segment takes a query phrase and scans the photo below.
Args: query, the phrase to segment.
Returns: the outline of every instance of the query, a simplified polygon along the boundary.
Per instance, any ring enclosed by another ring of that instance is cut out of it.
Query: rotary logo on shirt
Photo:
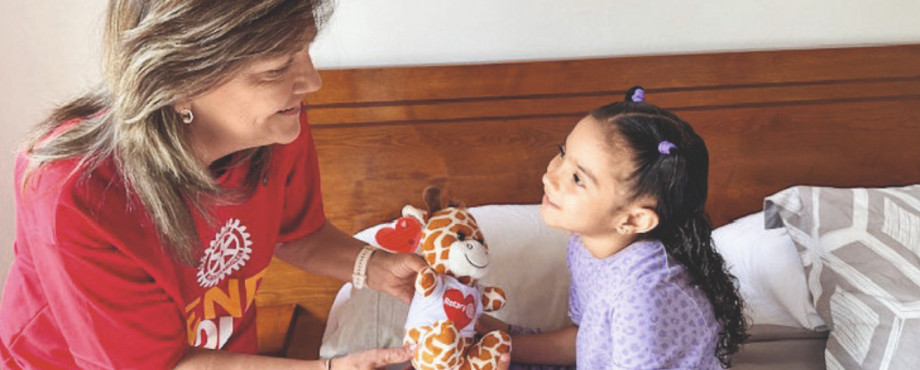
[[[250,234],[246,232],[246,226],[242,226],[239,219],[230,219],[219,231],[204,252],[197,275],[199,284],[205,288],[215,286],[224,278],[233,272],[238,270],[244,266],[250,257],[252,241],[250,239]]]

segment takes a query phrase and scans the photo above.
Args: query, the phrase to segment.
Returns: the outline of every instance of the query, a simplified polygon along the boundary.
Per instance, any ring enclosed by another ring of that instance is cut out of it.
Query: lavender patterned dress
[[[634,243],[608,258],[597,259],[586,249],[578,235],[573,235],[568,244],[568,264],[571,275],[569,316],[579,328],[576,341],[577,363],[579,369],[722,369],[714,354],[718,337],[719,326],[714,317],[711,306],[703,291],[690,285],[690,277],[684,267],[669,257],[661,243],[657,241],[641,241]],[[513,364],[513,369],[550,369],[554,367]],[[516,327],[513,332],[534,332]]]

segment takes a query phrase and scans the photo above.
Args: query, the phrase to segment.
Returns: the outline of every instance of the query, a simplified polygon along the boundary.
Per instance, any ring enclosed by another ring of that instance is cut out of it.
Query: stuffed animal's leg
[[[409,329],[406,333],[404,337],[403,344],[405,346],[413,344],[418,344],[420,339],[423,334],[432,330],[432,326],[421,326]]]
[[[460,363],[463,350],[460,345],[462,337],[460,336],[459,331],[450,320],[442,320],[434,323],[429,327],[421,327],[428,330],[420,330],[419,335],[417,340],[418,346],[412,360],[412,365],[419,370],[437,370],[456,369]],[[406,336],[405,342],[411,336],[412,330]]]
[[[501,355],[505,353],[510,353],[511,349],[511,337],[506,333],[497,330],[488,333],[482,337],[480,341],[472,346],[464,360],[465,366],[461,366],[461,369],[490,370],[496,369]]]

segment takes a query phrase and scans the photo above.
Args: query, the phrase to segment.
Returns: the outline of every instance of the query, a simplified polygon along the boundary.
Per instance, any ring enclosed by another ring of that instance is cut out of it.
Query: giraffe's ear
[[[425,188],[423,192],[423,197],[424,201],[427,206],[429,211],[429,215],[433,214],[442,208],[441,201],[441,193],[439,188],[435,186],[430,186]]]
[[[427,223],[428,213],[423,210],[410,205],[405,205],[401,212],[402,216],[411,216],[415,218],[419,222],[420,226],[424,227]]]

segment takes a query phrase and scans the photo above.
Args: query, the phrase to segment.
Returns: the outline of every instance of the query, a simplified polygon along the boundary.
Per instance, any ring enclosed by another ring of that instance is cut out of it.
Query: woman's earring
[[[191,110],[189,109],[184,109],[180,111],[180,115],[184,124],[190,124],[194,121],[194,116]]]

